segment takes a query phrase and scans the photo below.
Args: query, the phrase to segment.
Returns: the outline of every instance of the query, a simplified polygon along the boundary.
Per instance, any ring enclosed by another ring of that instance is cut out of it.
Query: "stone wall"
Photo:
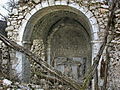
[[[32,0],[34,1],[29,1],[26,3],[21,3],[17,6],[19,7],[14,8],[11,14],[10,15],[9,20],[7,24],[8,26],[6,30],[8,33],[8,37],[12,40],[18,43],[19,44],[29,43],[30,42],[22,41],[22,36],[24,32],[21,30],[25,30],[25,28],[27,24],[28,23],[30,18],[39,10],[49,6],[60,5],[64,5],[78,8],[88,17],[89,17],[89,20],[92,24],[92,28],[97,31],[93,31],[92,33],[93,37],[94,35],[95,40],[90,42],[97,48],[94,49],[94,53],[91,54],[93,55],[94,57],[97,53],[99,49],[99,45],[101,45],[103,41],[104,35],[106,29],[108,18],[109,6],[104,4],[103,2],[97,2],[97,3],[93,0],[88,5],[88,2],[83,0],[82,2],[78,2],[77,0],[69,0],[69,2],[65,0],[56,0],[58,1],[49,0],[52,2],[48,2],[48,0],[44,0],[42,1],[36,0]],[[120,56],[119,54],[120,48],[118,47],[120,47],[119,43],[120,45],[119,35],[120,33],[119,11],[120,13],[119,9],[115,11],[117,16],[116,21],[117,23],[115,27],[116,27],[115,32],[115,37],[112,41],[110,45],[110,50],[109,52],[110,58],[108,83],[108,87],[112,90],[113,87],[115,90],[119,90],[120,84],[120,72],[119,68],[120,68],[119,60]],[[36,54],[42,54],[42,52],[38,50],[39,46],[35,46],[37,47],[35,48],[32,47],[32,50],[36,52],[37,51],[39,52]],[[105,57],[106,55],[106,53],[104,53],[102,57]],[[37,45],[36,42],[32,44],[35,45],[33,44]],[[99,28],[99,31],[96,30]],[[43,57],[44,59],[44,55],[43,53]],[[82,8],[79,8],[80,6]],[[98,46],[96,45],[99,44]],[[96,20],[96,24],[95,22]]]
[[[8,55],[10,55],[8,50],[9,50],[7,46],[1,41],[0,42],[0,74],[3,74],[3,77],[4,76],[8,77],[6,76],[7,74],[9,78],[10,70],[10,56]],[[2,76],[2,75],[1,75],[1,76]]]
[[[7,75],[8,75],[9,78],[9,73],[10,73],[10,54],[9,53],[8,47],[0,40],[0,74],[1,74],[0,76],[4,75],[3,76],[6,76],[7,77]],[[7,22],[6,21],[2,21],[0,20],[0,34],[4,35],[5,37],[7,37],[7,32],[5,32],[5,29],[7,27]],[[8,74],[6,75],[6,74]]]
[[[120,16],[120,8],[116,6],[117,8],[115,12],[115,18],[116,16],[115,21],[115,25],[114,34],[114,38],[111,42],[109,46],[109,50],[108,48],[110,63],[109,64],[108,79],[108,84],[109,90],[115,89],[113,90],[119,90],[120,88],[120,18],[119,20]]]

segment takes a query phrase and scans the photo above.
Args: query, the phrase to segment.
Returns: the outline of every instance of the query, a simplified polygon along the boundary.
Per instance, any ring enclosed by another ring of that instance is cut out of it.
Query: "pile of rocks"
[[[35,90],[33,89],[38,90],[38,89],[41,90],[45,90],[43,89],[42,89],[40,85],[29,84],[16,82],[13,82],[7,79],[4,79],[0,80],[0,90]]]

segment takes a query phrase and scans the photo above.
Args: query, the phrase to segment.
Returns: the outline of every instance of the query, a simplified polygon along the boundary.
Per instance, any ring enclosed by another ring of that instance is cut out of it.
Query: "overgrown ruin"
[[[17,6],[13,10],[8,19],[6,31],[7,31],[7,36],[10,40],[15,42],[20,45],[29,50],[38,57],[39,57],[44,61],[48,63],[48,65],[56,70],[60,71],[64,75],[71,79],[71,85],[67,85],[66,82],[59,77],[50,73],[48,69],[45,69],[32,60],[32,58],[21,52],[13,49],[7,46],[1,41],[0,44],[0,58],[2,62],[1,66],[4,70],[4,65],[10,63],[6,70],[10,72],[8,77],[12,80],[19,81],[23,83],[29,83],[39,85],[39,89],[48,90],[71,90],[78,89],[71,87],[74,82],[82,85],[86,75],[90,68],[94,64],[94,59],[98,53],[102,44],[104,43],[104,38],[108,31],[107,43],[103,52],[100,58],[99,63],[92,78],[89,83],[87,89],[82,90],[119,90],[120,88],[120,47],[120,9],[119,4],[116,3],[114,10],[114,19],[111,23],[109,27],[109,17],[112,6],[110,5],[112,2],[108,4],[99,0],[90,0],[92,1],[86,0],[29,0],[25,2],[19,2]],[[106,30],[110,27],[107,32]]]

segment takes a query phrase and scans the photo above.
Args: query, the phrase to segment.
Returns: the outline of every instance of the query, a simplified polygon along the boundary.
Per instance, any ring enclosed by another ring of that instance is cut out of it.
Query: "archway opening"
[[[90,38],[88,34],[82,26],[77,21],[72,18],[64,17],[53,26],[52,26],[51,30],[53,31],[48,38],[50,46],[50,64],[63,73],[69,77],[76,80],[77,81],[81,83],[87,70],[87,69],[91,64],[91,51]]]
[[[91,34],[91,26],[88,19],[87,18],[83,13],[76,9],[68,6],[52,6],[50,7],[44,8],[39,11],[32,16],[26,26],[25,31],[23,37],[23,41],[31,42],[32,44],[30,45],[26,43],[24,43],[24,46],[28,48],[32,49],[32,51],[39,55],[43,59],[53,66],[58,70],[72,78],[81,83],[82,80],[92,61],[91,62],[92,52],[91,43],[90,43],[92,39]]]

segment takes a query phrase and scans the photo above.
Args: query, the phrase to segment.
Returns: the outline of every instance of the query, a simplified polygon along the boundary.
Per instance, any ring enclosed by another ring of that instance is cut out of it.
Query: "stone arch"
[[[93,14],[90,10],[87,9],[89,8],[82,6],[81,7],[76,3],[71,3],[67,4],[67,1],[55,1],[54,4],[47,4],[50,2],[46,1],[42,1],[44,2],[38,4],[38,5],[35,6],[35,8],[31,9],[30,13],[28,13],[25,15],[25,19],[22,20],[22,23],[20,27],[19,28],[19,37],[18,35],[19,40],[18,44],[23,44],[21,42],[23,38],[24,31],[26,27],[27,24],[32,16],[34,16],[34,14],[40,10],[45,8],[46,7],[59,5],[63,5],[72,7],[78,10],[84,14],[87,18],[88,19],[90,24],[91,24],[91,30],[92,34],[91,32],[92,35],[91,35],[93,39],[91,40],[98,40],[99,38],[97,34],[98,31],[99,33],[99,27],[96,19]]]
[[[23,45],[28,45],[29,43],[32,32],[34,26],[37,22],[40,19],[44,16],[48,14],[56,12],[62,9],[64,9],[64,11],[68,11],[73,13],[82,15],[84,18],[84,19],[86,22],[83,22],[84,26],[87,22],[89,29],[92,31],[88,31],[91,37],[91,41],[93,45],[92,46],[92,58],[94,58],[99,49],[98,47],[100,46],[99,42],[97,42],[99,39],[97,32],[99,32],[99,29],[96,18],[94,16],[87,8],[83,6],[81,7],[76,3],[69,3],[69,4],[65,1],[55,1],[54,3],[50,4],[46,1],[44,1],[41,3],[36,5],[35,8],[34,8],[29,12],[31,13],[27,13],[25,16],[25,18],[26,19],[22,20],[22,23],[19,29],[19,34],[18,39],[19,37],[19,42],[16,42],[19,44],[25,46]],[[55,5],[56,7],[56,9],[53,9],[51,10],[46,7],[49,7],[54,8]],[[17,58],[21,60],[23,57],[23,55],[22,55]],[[41,16],[38,15],[43,12],[45,13],[41,14]],[[32,20],[35,19],[35,18],[37,17],[37,19],[36,20]],[[28,25],[30,25],[29,29],[28,27],[27,29]],[[67,8],[62,8],[63,7],[69,7]],[[61,9],[59,9],[59,8],[61,5]],[[27,34],[29,31],[29,35]],[[46,8],[46,12],[45,10]],[[82,21],[82,18],[81,19]]]

